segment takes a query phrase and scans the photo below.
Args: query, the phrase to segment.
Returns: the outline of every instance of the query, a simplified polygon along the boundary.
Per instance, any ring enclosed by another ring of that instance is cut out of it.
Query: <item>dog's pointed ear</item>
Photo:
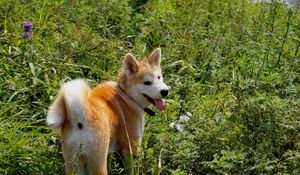
[[[135,73],[138,71],[138,62],[135,57],[131,54],[130,53],[126,55],[123,61],[123,67],[127,76]]]
[[[149,56],[148,59],[148,63],[155,66],[160,66],[161,60],[161,50],[160,48],[156,48]]]

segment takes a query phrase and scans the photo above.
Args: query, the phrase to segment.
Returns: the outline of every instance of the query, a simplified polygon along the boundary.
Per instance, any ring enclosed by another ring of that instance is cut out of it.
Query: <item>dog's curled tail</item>
[[[84,79],[77,79],[66,83],[63,85],[58,96],[54,102],[50,107],[48,111],[46,122],[49,127],[56,129],[61,129],[61,128],[65,122],[70,122],[71,125],[77,123],[85,123],[85,107],[84,103],[87,99],[87,97],[90,91],[90,88]]]

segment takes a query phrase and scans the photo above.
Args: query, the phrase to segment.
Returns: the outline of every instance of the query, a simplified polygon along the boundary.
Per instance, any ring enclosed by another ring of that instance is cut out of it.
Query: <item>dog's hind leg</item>
[[[78,165],[77,169],[78,169],[77,175],[88,175],[87,164],[88,162],[86,154],[82,153],[83,154],[78,153],[81,155],[78,155]]]
[[[108,174],[107,167],[108,166],[107,161],[107,156],[108,151],[101,151],[101,153],[95,155],[94,154],[95,158],[89,162],[88,170],[89,168],[89,174],[94,175],[106,175]]]
[[[65,165],[65,169],[66,175],[70,175],[75,173],[78,175],[88,175],[87,166],[88,160],[86,154],[79,149],[78,150],[74,152],[74,149],[65,144],[64,143],[62,148]]]
[[[73,157],[71,152],[67,151],[65,147],[63,146],[62,148],[65,165],[64,164],[65,168],[65,171],[66,175],[70,175],[74,173],[75,173],[74,159],[73,161],[72,159]]]
[[[102,131],[99,136],[99,139],[97,140],[101,140],[97,144],[90,148],[93,150],[92,155],[89,156],[89,160],[87,168],[89,172],[89,174],[94,175],[107,175],[108,173],[107,169],[108,165],[108,159],[107,161],[109,150],[109,142],[110,136],[106,134],[102,134],[105,133],[107,133],[109,131],[102,130]]]

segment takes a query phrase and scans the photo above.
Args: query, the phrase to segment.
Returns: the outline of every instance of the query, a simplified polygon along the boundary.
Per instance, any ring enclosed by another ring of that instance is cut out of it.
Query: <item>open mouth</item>
[[[145,94],[143,94],[146,99],[155,106],[158,110],[163,111],[166,109],[166,104],[164,99],[163,98],[159,99],[154,99]]]

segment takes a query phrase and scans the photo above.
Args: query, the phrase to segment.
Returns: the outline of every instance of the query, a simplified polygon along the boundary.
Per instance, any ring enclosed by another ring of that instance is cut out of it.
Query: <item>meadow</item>
[[[8,175],[37,174],[63,174],[64,170],[59,132],[48,128],[45,124],[47,110],[57,94],[61,84],[71,79],[83,77],[93,86],[104,80],[115,80],[125,54],[129,52],[141,59],[157,46],[162,48],[162,66],[165,83],[172,87],[167,100],[168,109],[163,113],[158,111],[156,116],[146,116],[145,130],[141,147],[141,153],[136,166],[135,174],[189,175],[212,174],[300,174],[300,19],[300,13],[294,8],[287,8],[279,2],[254,4],[246,0],[158,0],[154,1],[140,0],[101,0],[97,1],[89,0],[76,1],[0,0],[0,174]],[[33,25],[31,37],[23,38],[24,30],[21,26],[26,21],[31,21]],[[124,174],[124,168],[115,159],[112,174]]]

